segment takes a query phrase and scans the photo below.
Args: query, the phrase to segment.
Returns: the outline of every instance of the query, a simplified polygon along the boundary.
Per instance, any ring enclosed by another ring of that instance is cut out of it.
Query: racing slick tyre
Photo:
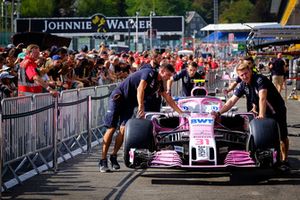
[[[253,119],[250,123],[250,134],[247,142],[246,149],[247,151],[251,152],[251,156],[255,159],[257,164],[261,167],[269,167],[273,166],[274,150],[277,154],[274,155],[276,155],[276,160],[278,161],[279,160],[280,150],[280,136],[279,127],[277,123],[274,119],[268,118],[264,118],[266,119]]]
[[[129,152],[131,148],[140,149],[145,149],[151,151],[153,151],[154,146],[153,131],[153,126],[151,121],[146,119],[139,119],[135,118],[137,119],[131,119],[127,122],[125,127],[124,144],[124,161],[126,166],[130,168],[134,168],[135,166],[131,164],[129,158],[130,160]]]

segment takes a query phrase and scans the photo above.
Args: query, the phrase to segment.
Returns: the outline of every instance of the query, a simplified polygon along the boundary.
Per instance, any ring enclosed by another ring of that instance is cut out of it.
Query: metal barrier
[[[104,133],[105,129],[102,122],[105,114],[108,102],[108,97],[117,84],[113,84],[104,86],[74,90],[63,91],[59,98],[54,98],[48,93],[42,94],[38,94],[28,97],[20,97],[3,99],[1,103],[2,111],[0,118],[1,122],[0,137],[1,150],[0,155],[1,165],[0,174],[3,174],[1,179],[2,191],[21,183],[29,178],[46,170],[52,170],[56,171],[59,163],[87,150],[90,151],[91,147],[101,143],[101,139]]]

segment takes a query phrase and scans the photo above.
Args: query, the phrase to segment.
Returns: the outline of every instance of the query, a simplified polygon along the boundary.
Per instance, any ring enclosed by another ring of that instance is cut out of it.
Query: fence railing
[[[57,170],[57,164],[75,156],[80,153],[91,149],[91,147],[100,144],[104,129],[102,121],[105,114],[108,102],[108,98],[111,92],[116,87],[116,83],[111,85],[75,90],[62,91],[59,98],[54,98],[48,94],[37,94],[32,96],[3,99],[1,103],[2,113],[0,116],[1,122],[0,139],[2,152],[0,153],[2,170],[2,190],[5,190],[23,182],[25,180],[46,170]]]
[[[75,90],[70,90],[62,91],[59,98],[54,98],[48,93],[37,94],[32,96],[3,99],[1,103],[2,112],[0,115],[1,124],[0,135],[1,152],[0,153],[0,168],[2,191],[21,183],[29,178],[46,170],[52,170],[56,171],[58,164],[83,152],[90,151],[92,147],[101,143],[104,132],[103,121],[106,111],[110,94],[117,84],[112,84],[103,86],[86,88]],[[209,72],[207,75],[208,81],[206,86],[210,91],[219,86],[221,90],[224,81],[219,77],[225,72],[218,72],[219,76],[216,76],[217,72]],[[181,80],[173,83],[172,91],[174,96],[179,96],[181,91]]]

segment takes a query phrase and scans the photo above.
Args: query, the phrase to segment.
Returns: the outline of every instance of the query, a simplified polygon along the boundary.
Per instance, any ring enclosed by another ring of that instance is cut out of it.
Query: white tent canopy
[[[261,26],[274,26],[281,27],[281,25],[276,22],[268,22],[266,23],[236,23],[218,24],[210,24],[202,28],[201,31],[219,31],[223,32],[234,31],[236,32],[241,31],[248,31],[250,32],[254,27]]]

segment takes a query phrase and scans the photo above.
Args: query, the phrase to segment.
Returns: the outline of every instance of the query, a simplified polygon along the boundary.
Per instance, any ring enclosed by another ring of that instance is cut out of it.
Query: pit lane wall
[[[0,115],[1,124],[0,135],[0,141],[1,147],[0,158],[1,166],[0,171],[2,176],[1,183],[3,191],[23,182],[29,178],[42,172],[48,170],[57,171],[59,163],[63,162],[83,152],[89,152],[93,146],[101,144],[103,135],[105,132],[105,127],[103,127],[103,119],[105,115],[108,104],[109,95],[118,84],[109,85],[62,91],[58,98],[54,98],[48,93],[37,94],[32,96],[11,98],[3,99],[1,103],[2,111]],[[223,80],[217,78],[224,72],[209,72],[207,75],[208,78],[207,87],[210,91],[223,84]],[[181,81],[173,83],[173,96],[180,96],[181,86]]]

